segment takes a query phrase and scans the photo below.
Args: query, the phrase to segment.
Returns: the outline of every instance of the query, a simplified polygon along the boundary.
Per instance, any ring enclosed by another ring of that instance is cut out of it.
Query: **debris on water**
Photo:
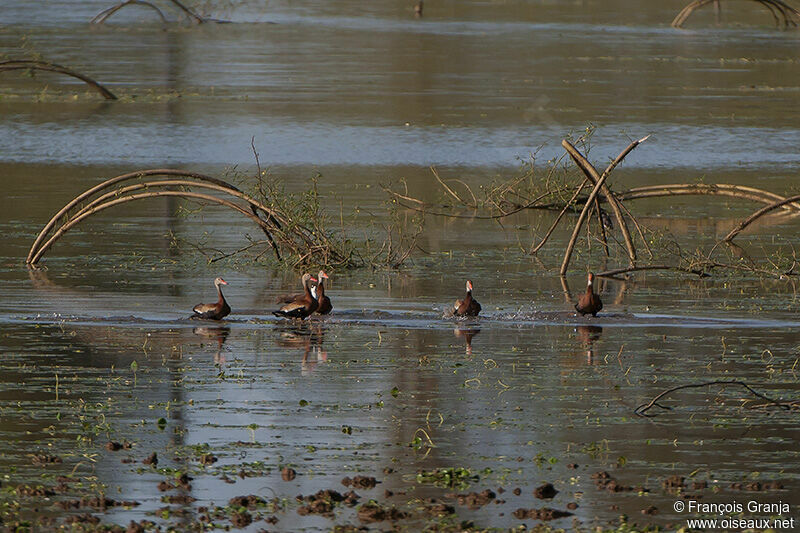
[[[157,466],[158,462],[157,452],[153,452],[141,462],[144,464],[147,465]]]
[[[308,503],[302,506],[297,509],[297,513],[303,516],[309,514],[331,515],[335,505],[341,502],[351,506],[355,504],[360,497],[352,491],[343,495],[333,489],[319,490],[316,494],[305,496],[298,496],[296,500]]]
[[[204,465],[205,466],[210,465],[217,462],[218,460],[219,459],[212,454],[210,453],[205,453],[200,456],[199,459],[200,464]]]
[[[63,462],[62,458],[54,455],[44,454],[36,454],[32,456],[32,460],[33,464],[43,466],[51,465],[56,464],[60,464]]]
[[[486,505],[496,498],[496,494],[489,489],[486,489],[480,493],[476,492],[472,492],[463,494],[448,494],[448,497],[455,497],[460,505],[464,505],[473,510]]]
[[[546,483],[538,487],[534,490],[534,496],[538,499],[552,499],[557,495],[559,491],[550,483]]]
[[[246,527],[252,523],[252,517],[249,512],[245,511],[239,512],[233,512],[231,515],[231,521],[234,527],[241,528]]]
[[[658,508],[652,505],[642,510],[641,509],[641,513],[645,515],[653,515],[658,514]]]
[[[136,501],[118,501],[101,495],[92,497],[84,497],[79,499],[63,500],[56,502],[57,506],[64,510],[75,509],[79,509],[88,507],[100,511],[104,511],[110,508],[120,507],[127,508],[139,506],[141,504]]]
[[[258,507],[266,504],[266,501],[262,498],[253,494],[245,496],[239,496],[229,499],[228,505],[232,507],[241,507],[252,510]]]
[[[619,484],[607,471],[600,471],[593,474],[591,477],[595,482],[598,489],[602,489],[611,492],[627,492],[637,490],[633,487]],[[645,488],[639,488],[639,492],[646,492]]]
[[[404,519],[409,516],[409,514],[394,507],[384,507],[373,500],[362,505],[358,508],[357,515],[360,520],[365,523],[373,523],[387,520],[392,521],[396,521]]]
[[[519,508],[512,513],[514,517],[521,520],[527,518],[538,520],[547,521],[565,517],[572,516],[572,513],[545,507],[540,509],[527,509]]]
[[[352,478],[346,477],[341,480],[341,484],[347,487],[351,487],[365,489],[370,489],[375,487],[377,482],[376,478],[372,477],[357,475]]]
[[[678,475],[674,475],[663,481],[662,485],[665,490],[670,491],[676,491],[685,488],[685,478]]]
[[[744,484],[740,482],[735,482],[731,484],[730,488],[734,490],[759,491],[768,491],[781,490],[784,488],[782,483],[778,481],[765,482],[763,483],[756,481],[754,482]]]

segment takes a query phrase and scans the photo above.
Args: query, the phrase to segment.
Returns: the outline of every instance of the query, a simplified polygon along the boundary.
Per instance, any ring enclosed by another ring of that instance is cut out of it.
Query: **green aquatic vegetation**
[[[432,484],[441,488],[453,488],[459,490],[466,490],[470,485],[480,481],[480,477],[477,473],[473,473],[469,468],[457,467],[452,467],[448,468],[439,468],[428,471],[422,471],[416,474],[416,479],[417,483],[424,484]],[[492,471],[488,468],[482,471],[486,476]]]

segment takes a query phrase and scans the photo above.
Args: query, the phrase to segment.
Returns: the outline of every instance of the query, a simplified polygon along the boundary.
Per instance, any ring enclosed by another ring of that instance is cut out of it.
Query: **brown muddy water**
[[[36,53],[94,76],[122,98],[106,103],[70,79],[38,73],[35,79],[4,72],[0,81],[1,275],[4,301],[0,315],[0,529],[29,524],[44,532],[72,520],[127,526],[132,520],[178,530],[234,526],[255,530],[328,530],[339,524],[387,529],[532,527],[542,522],[524,510],[548,507],[573,514],[547,522],[555,528],[613,527],[621,521],[676,530],[701,513],[675,512],[675,501],[789,503],[789,513],[742,512],[740,518],[800,518],[799,412],[753,406],[761,402],[737,387],[689,389],[667,397],[655,418],[636,417],[634,409],[669,387],[714,380],[742,380],[772,399],[799,399],[800,305],[794,281],[720,276],[700,280],[660,272],[600,282],[605,309],[597,318],[578,319],[570,309],[588,270],[604,268],[598,250],[575,257],[567,297],[556,272],[569,233],[559,230],[537,261],[523,253],[554,219],[551,213],[522,213],[503,221],[428,218],[421,251],[400,272],[331,271],[332,316],[293,326],[271,318],[274,295],[297,288],[296,274],[231,262],[209,265],[192,250],[171,248],[168,233],[230,251],[243,244],[251,224],[211,208],[191,217],[176,214],[177,202],[152,201],[92,218],[55,245],[35,272],[23,266],[29,245],[48,218],[76,194],[108,176],[148,167],[182,168],[218,175],[233,167],[252,172],[251,137],[265,166],[300,190],[316,172],[327,209],[346,213],[347,232],[367,232],[369,215],[385,220],[386,198],[377,185],[404,180],[415,195],[434,202],[441,195],[427,167],[477,186],[514,175],[534,151],[540,164],[561,154],[559,140],[594,123],[591,158],[602,165],[633,139],[652,134],[614,174],[614,187],[693,181],[739,183],[795,195],[800,164],[800,33],[772,29],[770,15],[755,3],[723,3],[722,25],[715,26],[712,11],[696,13],[681,32],[668,27],[683,2],[426,2],[423,20],[413,19],[413,2],[237,2],[212,14],[234,24],[162,27],[145,8],[128,7],[100,28],[87,24],[109,1],[10,3],[0,8],[0,50],[11,59]],[[643,222],[672,233],[688,249],[711,244],[754,208],[747,203],[699,199],[639,202],[633,206]],[[750,231],[740,242],[761,257],[798,243],[796,219]],[[224,275],[233,315],[218,325],[186,320],[193,305],[213,298],[213,277]],[[485,311],[479,319],[458,322],[441,318],[470,277]],[[334,505],[296,500],[325,489],[358,494]],[[549,482],[559,493],[539,500],[533,491]],[[258,495],[248,511],[232,497]],[[356,476],[376,477],[347,488],[341,480]],[[380,518],[368,501],[397,512]],[[482,500],[456,496],[489,489]],[[142,463],[155,452],[158,464]]]

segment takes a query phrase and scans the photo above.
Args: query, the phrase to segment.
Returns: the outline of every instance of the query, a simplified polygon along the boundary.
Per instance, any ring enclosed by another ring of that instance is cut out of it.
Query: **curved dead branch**
[[[693,195],[707,195],[724,196],[768,204],[786,199],[785,197],[768,191],[746,186],[720,183],[714,184],[693,184],[686,183],[682,184],[671,184],[637,187],[616,194],[618,198],[624,200],[631,200],[670,196]],[[785,210],[800,211],[800,203],[794,202],[782,206]]]
[[[103,11],[94,17],[91,21],[92,24],[102,24],[110,17],[123,8],[129,5],[140,5],[154,10],[160,17],[163,23],[167,23],[168,21],[164,14],[158,7],[151,3],[144,0],[126,0]]]
[[[113,93],[94,80],[80,73],[57,64],[40,61],[26,60],[10,60],[0,62],[0,72],[4,71],[21,70],[39,70],[59,73],[67,75],[82,81],[100,93],[106,100],[116,100],[117,98]]]
[[[171,169],[150,169],[121,175],[107,180],[89,189],[72,200],[51,218],[36,238],[25,261],[34,266],[49,248],[68,230],[87,217],[114,205],[136,199],[166,196],[174,196],[208,201],[234,209],[255,221],[264,232],[278,260],[282,260],[280,246],[295,250],[299,247],[306,251],[317,251],[320,247],[319,241],[321,237],[311,229],[297,223],[278,210],[270,207],[244,193],[234,186],[222,180],[201,174]],[[242,205],[217,197],[185,190],[194,187],[227,194],[247,203]],[[118,186],[125,181],[154,177],[152,176],[173,176],[184,179],[151,180],[122,187]],[[343,260],[335,250],[325,250],[332,260]],[[173,188],[169,191],[153,191],[148,189]],[[142,190],[148,191],[143,193],[136,193]],[[173,190],[180,187],[184,190]]]
[[[699,383],[684,385],[671,388],[660,393],[649,402],[641,405],[634,409],[634,413],[639,416],[646,417],[652,417],[657,415],[647,414],[647,411],[654,407],[658,407],[667,410],[671,410],[671,408],[666,406],[660,405],[658,401],[669,394],[676,391],[684,389],[705,387],[715,385],[734,385],[742,387],[755,396],[771,404],[786,410],[791,410],[792,406],[777,400],[772,399],[756,391],[746,383],[736,380],[716,380]]]
[[[245,209],[227,200],[210,195],[185,191],[170,191],[154,191],[124,196],[93,207],[81,213],[59,228],[47,242],[39,248],[29,264],[35,265],[41,257],[52,245],[58,239],[67,231],[89,216],[120,204],[141,199],[167,196],[198,199],[228,207],[244,215],[266,230],[270,229],[266,222]]]
[[[729,243],[742,231],[753,222],[759,218],[774,210],[789,204],[800,201],[800,194],[774,203],[765,207],[754,213],[735,227],[721,242]]]
[[[158,13],[164,23],[168,22],[162,11],[157,6],[146,0],[124,0],[119,3],[107,9],[102,11],[91,20],[91,23],[98,24],[104,23],[108,18],[121,9],[129,5],[141,5],[154,10]],[[218,23],[227,23],[231,21],[214,19],[201,16],[190,9],[179,0],[168,0],[175,8],[186,16],[195,23],[200,24],[209,22]]]
[[[771,14],[776,24],[785,28],[791,25],[797,27],[800,16],[800,12],[789,4],[782,0],[754,0],[768,10]],[[694,11],[709,4],[717,2],[719,0],[695,0],[683,8],[673,20],[671,24],[673,28],[681,28],[683,24]]]
[[[101,191],[125,181],[159,175],[164,176],[179,176],[204,181],[229,188],[234,191],[241,192],[236,187],[216,178],[197,173],[171,169],[149,169],[123,174],[106,180],[82,193],[68,203],[51,218],[38,235],[33,244],[26,259],[27,264],[34,264],[33,255],[44,238],[53,228],[57,222],[79,204]]]
[[[639,266],[615,269],[602,272],[595,274],[598,277],[614,277],[620,274],[642,271],[658,270],[665,271],[674,271],[694,274],[700,277],[710,277],[707,273],[702,270],[689,267],[684,267],[669,265],[646,265],[642,266]]]

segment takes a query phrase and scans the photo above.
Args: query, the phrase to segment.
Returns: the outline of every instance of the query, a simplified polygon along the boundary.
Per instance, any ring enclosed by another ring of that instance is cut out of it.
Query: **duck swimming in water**
[[[279,310],[272,312],[275,316],[287,318],[295,318],[304,319],[318,309],[318,302],[309,285],[310,281],[317,282],[310,274],[307,273],[302,276],[301,280],[304,288],[304,292],[296,297],[291,301],[282,306]]]
[[[454,316],[477,316],[481,310],[481,305],[473,298],[472,294],[473,286],[471,280],[466,280],[466,294],[464,299],[457,300],[454,305]]]
[[[316,295],[318,302],[318,307],[316,311],[319,314],[324,315],[330,313],[332,309],[331,299],[325,295],[325,292],[323,282],[324,279],[329,279],[329,276],[321,269],[318,274],[318,282],[316,288]]]
[[[224,297],[220,286],[229,284],[225,280],[220,277],[214,279],[214,284],[217,289],[218,295],[218,302],[211,304],[198,304],[193,309],[194,315],[190,318],[195,318],[215,320],[220,320],[229,314],[231,310]]]
[[[594,293],[593,286],[594,274],[590,272],[588,275],[588,280],[586,292],[581,296],[578,302],[575,306],[576,311],[583,316],[590,314],[594,317],[598,312],[602,310],[603,306],[600,296]]]

